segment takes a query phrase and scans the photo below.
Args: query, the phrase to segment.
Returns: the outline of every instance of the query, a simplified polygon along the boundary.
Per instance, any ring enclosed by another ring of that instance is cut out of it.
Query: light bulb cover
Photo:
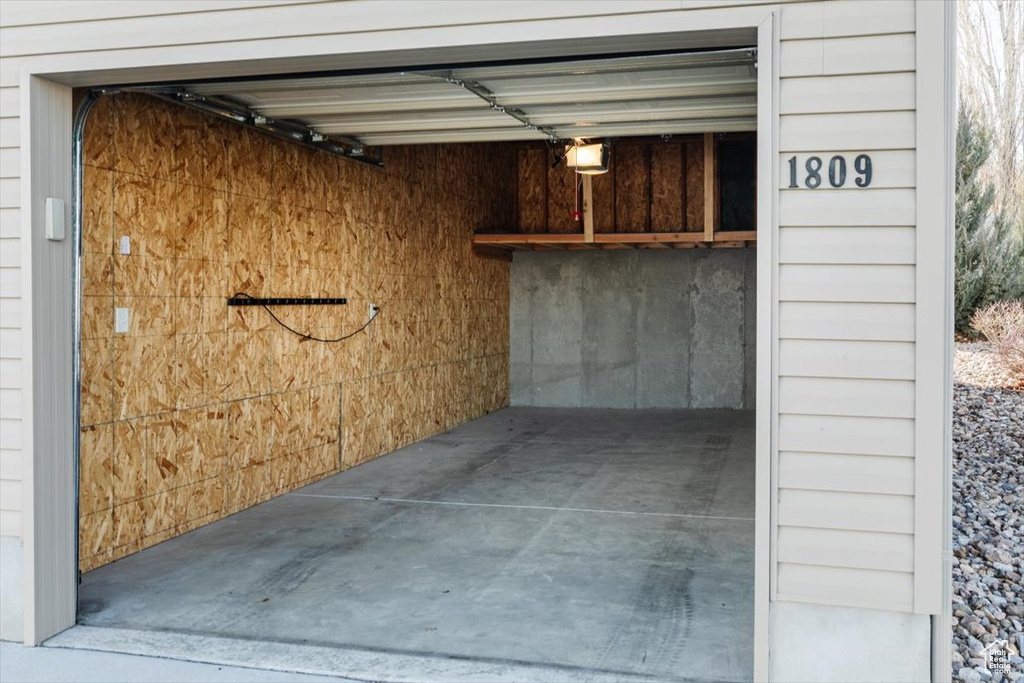
[[[610,153],[610,148],[605,142],[581,145],[573,145],[568,148],[565,157],[567,165],[574,169],[576,173],[586,175],[595,175],[602,174],[608,171],[608,164]]]

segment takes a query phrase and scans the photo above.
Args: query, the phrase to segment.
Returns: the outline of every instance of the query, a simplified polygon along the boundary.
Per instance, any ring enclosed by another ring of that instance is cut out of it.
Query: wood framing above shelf
[[[735,248],[756,245],[756,231],[714,231],[711,242],[706,240],[704,232],[656,232],[598,233],[591,236],[584,233],[528,233],[478,234],[473,237],[474,252],[479,256],[501,258],[510,256],[512,251],[573,250],[598,249],[652,249]]]

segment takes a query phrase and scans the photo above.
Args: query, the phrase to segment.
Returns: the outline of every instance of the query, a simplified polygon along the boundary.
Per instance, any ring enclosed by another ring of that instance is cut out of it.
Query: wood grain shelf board
[[[599,233],[592,236],[593,242],[588,241],[588,236],[582,233],[477,234],[473,238],[474,249],[543,250],[621,249],[628,248],[651,249],[690,248],[738,248],[756,245],[756,231],[715,231],[712,241],[706,241],[704,232],[661,232]]]

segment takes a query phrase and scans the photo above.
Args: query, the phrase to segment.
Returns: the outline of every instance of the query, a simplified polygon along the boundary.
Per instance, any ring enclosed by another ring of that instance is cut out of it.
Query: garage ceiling
[[[187,86],[193,95],[239,104],[270,121],[299,121],[318,133],[371,147],[384,145],[668,135],[708,132],[748,131],[756,129],[756,53],[751,48],[535,64],[521,64],[363,75],[316,76],[254,81],[236,81]]]

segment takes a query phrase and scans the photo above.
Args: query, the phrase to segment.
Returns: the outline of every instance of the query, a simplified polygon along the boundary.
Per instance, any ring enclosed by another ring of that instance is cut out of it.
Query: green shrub
[[[980,178],[979,171],[991,153],[991,139],[989,134],[977,121],[971,110],[961,103],[958,122],[955,217],[955,268],[954,309],[956,331],[972,336],[971,317],[979,308],[995,302],[1024,297],[1024,225],[1013,226],[1005,213],[994,211],[994,188]]]

